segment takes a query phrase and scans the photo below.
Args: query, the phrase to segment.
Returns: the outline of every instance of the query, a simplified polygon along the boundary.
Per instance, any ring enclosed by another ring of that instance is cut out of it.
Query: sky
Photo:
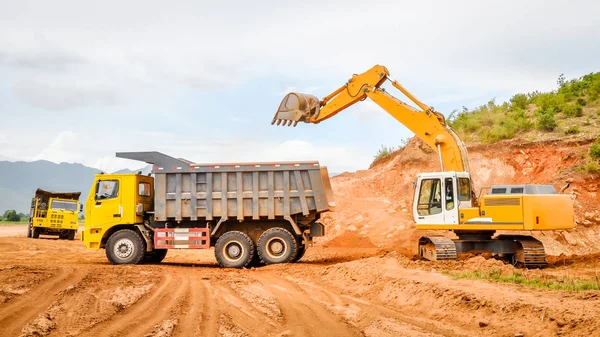
[[[494,98],[500,102],[519,92],[554,90],[560,73],[569,79],[600,70],[600,1],[354,1],[149,1],[0,1],[0,160],[44,160],[82,164],[110,172],[123,168],[138,169],[143,163],[115,158],[115,151],[156,151],[197,162],[229,162],[319,160],[331,173],[367,169],[379,147],[399,144],[412,133],[369,100],[357,104],[329,120],[317,125],[300,123],[295,129],[269,125],[284,95],[292,90],[324,97],[346,82],[353,73],[362,73],[377,63],[387,66],[392,76],[428,105],[447,115],[452,111],[479,106]]]

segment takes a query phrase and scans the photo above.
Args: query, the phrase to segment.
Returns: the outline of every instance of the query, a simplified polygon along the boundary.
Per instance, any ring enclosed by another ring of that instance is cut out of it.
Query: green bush
[[[579,127],[575,125],[567,128],[564,133],[567,135],[571,135],[580,133],[581,132]]]
[[[526,109],[529,102],[527,95],[523,94],[515,94],[510,100],[511,105],[511,109],[515,110],[516,109]]]
[[[555,120],[554,116],[555,112],[551,109],[552,110],[541,110],[537,112],[537,123],[536,125],[539,130],[548,131],[553,131],[557,126],[556,120]]]
[[[564,96],[555,93],[549,92],[551,93],[545,93],[541,94],[535,99],[534,103],[542,110],[546,111],[551,109],[555,111],[560,111],[561,106],[565,103]]]
[[[564,104],[562,108],[562,112],[563,112],[565,116],[570,118],[579,117],[583,116],[583,111],[581,106],[580,105],[572,104]]]
[[[592,143],[589,150],[589,154],[591,158],[596,159],[600,159],[600,140],[595,141],[597,142]]]
[[[585,106],[587,104],[586,100],[582,98],[578,98],[576,102],[577,104],[577,105],[581,106]]]
[[[587,173],[593,173],[591,174],[600,173],[600,164],[598,164],[598,162],[594,160],[588,160],[585,164],[580,167],[580,171]]]

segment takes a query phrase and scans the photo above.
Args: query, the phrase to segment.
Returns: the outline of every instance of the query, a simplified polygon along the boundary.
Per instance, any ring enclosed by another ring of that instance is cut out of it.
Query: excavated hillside
[[[414,137],[404,148],[374,164],[371,168],[353,173],[344,173],[331,179],[337,206],[336,211],[323,216],[327,229],[327,237],[320,243],[334,247],[376,247],[395,250],[411,258],[415,253],[418,237],[427,234],[452,234],[448,232],[419,231],[415,229],[411,212],[414,181],[418,173],[439,171],[437,155],[418,139]],[[485,145],[468,145],[471,173],[477,191],[484,187],[502,184],[552,184],[558,190],[569,181],[571,187],[564,192],[572,195],[576,214],[576,228],[571,230],[548,232],[524,232],[542,240],[549,255],[589,254],[600,252],[600,200],[597,193],[600,186],[600,179],[598,175],[582,173],[578,168],[584,161],[585,155],[594,139],[560,140],[537,142],[514,140]]]

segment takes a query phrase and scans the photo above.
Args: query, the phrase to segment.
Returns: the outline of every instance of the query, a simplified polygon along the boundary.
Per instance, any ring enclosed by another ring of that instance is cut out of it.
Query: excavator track
[[[517,266],[528,268],[543,268],[547,266],[545,250],[542,242],[530,236],[518,235],[500,235],[495,239],[500,240],[510,240],[515,242],[517,247],[513,257],[513,264]]]
[[[418,249],[420,257],[431,261],[442,260],[449,260],[456,259],[457,255],[455,243],[451,239],[441,236],[432,236],[428,237],[421,237],[419,240],[419,249]]]

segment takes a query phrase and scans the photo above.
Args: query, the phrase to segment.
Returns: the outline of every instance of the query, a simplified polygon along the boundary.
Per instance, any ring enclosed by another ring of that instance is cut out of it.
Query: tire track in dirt
[[[60,268],[56,274],[19,298],[9,302],[0,308],[0,335],[5,336],[16,336],[26,324],[36,318],[40,313],[45,311],[50,305],[58,299],[58,294],[69,286],[77,283],[85,276],[86,272],[82,270],[67,268]]]
[[[404,336],[446,336],[457,337],[470,336],[469,334],[465,334],[446,328],[440,323],[423,318],[415,318],[402,312],[376,304],[372,302],[346,295],[338,295],[331,291],[331,289],[326,289],[305,281],[288,276],[286,279],[296,285],[300,291],[305,292],[310,288],[310,294],[318,301],[325,305],[329,303],[333,304],[332,309],[335,310],[354,307],[359,309],[367,317],[356,317],[355,321],[362,326],[365,332],[372,331],[374,323],[380,323],[393,330],[401,329],[392,333]],[[387,331],[377,331],[374,335],[382,335]],[[371,332],[366,335],[373,335]]]
[[[215,304],[215,300],[210,291],[210,283],[191,276],[189,294],[185,306],[187,307],[182,311],[180,323],[175,327],[174,335],[179,336],[189,336],[187,335],[214,337],[217,333],[218,313]]]
[[[324,334],[328,336],[365,336],[362,332],[354,326],[349,324],[327,308],[320,302],[313,299],[311,295],[303,291],[295,284],[283,278],[266,274],[251,275],[266,288],[274,294],[281,308],[284,318],[283,333],[301,336],[323,336]]]
[[[277,324],[270,318],[258,310],[249,302],[238,294],[230,286],[221,285],[212,288],[217,307],[218,317],[218,332],[220,335],[251,336],[268,336],[273,335],[273,331],[278,329]]]
[[[165,273],[165,277],[160,282],[161,284],[153,291],[151,290],[149,295],[146,295],[131,306],[117,313],[112,317],[100,323],[80,335],[83,336],[110,336],[114,335],[125,336],[129,335],[134,336],[141,336],[145,333],[151,331],[153,326],[161,322],[163,319],[170,318],[170,310],[180,301],[182,296],[189,290],[189,282],[182,283],[180,279],[174,280],[170,273]]]

